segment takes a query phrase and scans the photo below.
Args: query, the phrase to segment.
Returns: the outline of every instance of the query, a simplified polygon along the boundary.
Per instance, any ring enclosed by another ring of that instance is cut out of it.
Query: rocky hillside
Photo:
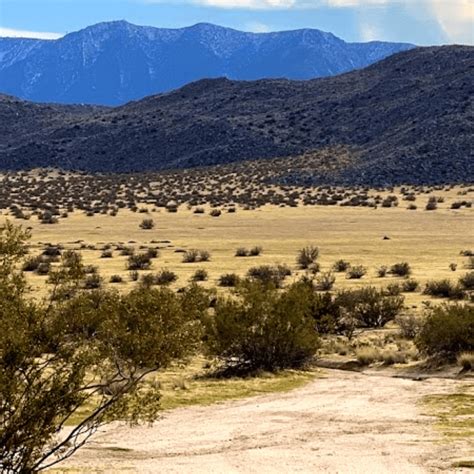
[[[249,82],[236,82],[223,79],[199,81],[174,92],[151,97],[116,108],[74,107],[32,104],[9,97],[0,98],[0,168],[19,169],[51,166],[92,171],[127,172],[191,167],[266,158],[308,156],[321,150],[344,149],[344,158],[334,151],[331,174],[292,169],[286,179],[301,182],[332,181],[342,183],[369,184],[426,183],[474,181],[473,131],[474,113],[474,48],[461,46],[421,48],[398,54],[365,69],[334,77],[308,81],[268,80]],[[283,180],[284,170],[278,174]]]
[[[43,102],[78,103],[116,105],[157,93],[169,91],[203,78],[224,77],[236,80],[251,80],[266,78],[308,79],[335,75],[366,66],[397,52],[414,47],[406,44],[376,42],[364,43],[347,43],[331,34],[315,30],[303,30],[261,34],[247,33],[208,24],[199,24],[192,27],[179,29],[163,29],[138,26],[122,21],[95,25],[53,41],[0,38],[0,91],[29,100]]]

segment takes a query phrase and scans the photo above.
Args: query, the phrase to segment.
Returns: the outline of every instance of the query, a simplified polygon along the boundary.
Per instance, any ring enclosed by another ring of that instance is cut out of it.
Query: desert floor
[[[473,381],[432,378],[420,381],[371,373],[360,373],[330,370],[301,388],[288,392],[200,407],[188,407],[165,412],[162,419],[151,427],[131,427],[117,424],[108,427],[96,435],[92,442],[63,465],[65,472],[93,472],[240,473],[317,472],[340,473],[382,473],[469,472],[469,468],[452,467],[473,458],[474,450],[469,437],[448,435],[439,425],[437,415],[426,402],[428,395],[451,396],[458,392],[473,394]]]

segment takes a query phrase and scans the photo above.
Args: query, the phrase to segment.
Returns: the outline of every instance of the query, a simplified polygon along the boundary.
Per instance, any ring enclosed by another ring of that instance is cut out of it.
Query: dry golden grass
[[[38,253],[45,243],[61,244],[68,248],[80,248],[78,241],[96,246],[95,250],[81,250],[86,264],[97,265],[106,282],[116,273],[124,277],[124,283],[113,286],[128,291],[133,285],[126,269],[126,258],[115,251],[112,259],[100,259],[102,245],[122,243],[133,246],[139,251],[140,246],[160,247],[161,256],[153,261],[152,272],[165,268],[176,272],[179,278],[174,287],[185,286],[196,269],[203,268],[209,272],[209,279],[204,286],[215,286],[220,275],[233,272],[243,276],[251,266],[265,264],[288,264],[295,270],[293,278],[299,276],[295,263],[296,252],[303,246],[313,244],[320,248],[320,261],[322,270],[329,270],[337,259],[349,260],[353,265],[362,264],[368,268],[368,274],[360,280],[347,280],[344,273],[337,273],[336,289],[372,284],[379,286],[404,281],[395,277],[378,278],[377,267],[407,260],[413,268],[413,277],[423,285],[427,280],[445,278],[456,279],[465,272],[466,257],[460,255],[461,250],[474,247],[474,209],[449,210],[451,202],[459,199],[454,189],[448,192],[439,191],[435,194],[446,198],[437,211],[426,211],[422,209],[429,195],[418,196],[418,211],[407,211],[407,202],[401,201],[398,208],[383,209],[309,206],[295,208],[268,206],[255,210],[247,211],[240,209],[234,214],[223,212],[219,218],[211,217],[206,209],[206,214],[196,214],[182,206],[177,213],[169,213],[163,210],[146,214],[122,210],[117,216],[99,215],[88,217],[77,211],[53,225],[40,224],[35,217],[23,223],[32,227],[32,254]],[[177,250],[192,248],[207,250],[213,255],[210,262],[185,264]],[[250,248],[256,245],[263,246],[263,254],[257,257],[236,258],[235,251],[238,247]],[[430,298],[418,292],[406,294],[407,304],[420,306],[421,302]],[[44,294],[46,278],[33,275],[30,280],[35,289]],[[153,230],[141,230],[139,224],[146,217],[152,217],[156,225]],[[449,268],[450,263],[456,263],[458,268],[454,273]],[[170,243],[153,244],[149,241],[169,241]],[[0,217],[0,223],[8,217],[4,212]],[[463,196],[469,200],[473,196]]]

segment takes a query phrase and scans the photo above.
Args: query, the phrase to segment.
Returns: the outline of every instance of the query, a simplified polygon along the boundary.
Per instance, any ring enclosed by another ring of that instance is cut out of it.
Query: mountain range
[[[282,78],[301,80],[330,76],[365,67],[395,53],[413,48],[410,44],[378,42],[360,43],[348,43],[330,33],[309,29],[271,33],[247,33],[210,24],[202,24],[180,29],[166,29],[138,26],[122,21],[97,24],[55,40],[0,38],[0,92],[38,102],[118,105],[150,95],[173,90],[199,79],[222,77],[234,80],[255,80],[265,78]]]
[[[410,183],[474,182],[474,48],[463,45],[414,49],[394,55],[367,68],[333,77],[304,81],[277,80],[233,81],[224,78],[200,80],[175,91],[150,97],[115,108],[31,103],[9,96],[0,96],[0,168],[13,170],[44,167],[100,172],[133,172],[225,164],[263,158],[295,158],[322,151],[329,155],[334,173],[324,176],[316,169],[311,176],[293,174],[291,179],[303,182],[325,180],[337,183],[375,185]]]

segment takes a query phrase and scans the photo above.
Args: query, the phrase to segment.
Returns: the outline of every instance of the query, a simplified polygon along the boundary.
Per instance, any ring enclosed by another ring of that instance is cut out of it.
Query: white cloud
[[[434,14],[438,22],[450,41],[461,43],[465,43],[474,44],[474,5],[473,0],[431,0],[431,6]]]
[[[23,30],[19,30],[1,27],[0,28],[0,37],[9,37],[24,38],[47,39],[57,39],[63,36],[63,34],[47,32],[38,32]]]

